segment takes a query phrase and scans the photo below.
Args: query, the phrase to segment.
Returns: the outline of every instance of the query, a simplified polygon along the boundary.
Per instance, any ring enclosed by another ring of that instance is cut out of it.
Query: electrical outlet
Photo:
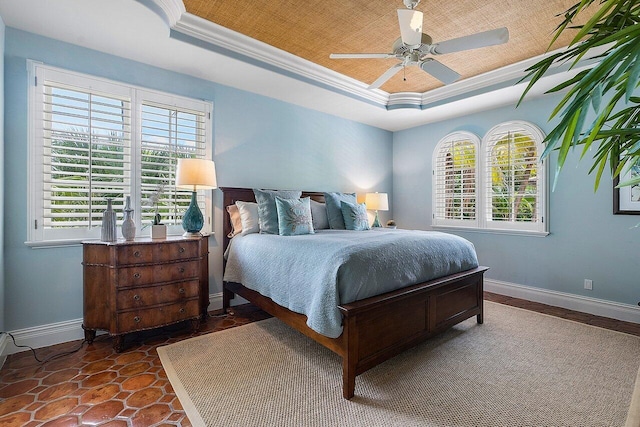
[[[589,290],[593,290],[593,281],[590,279],[585,279],[584,282],[584,289]]]

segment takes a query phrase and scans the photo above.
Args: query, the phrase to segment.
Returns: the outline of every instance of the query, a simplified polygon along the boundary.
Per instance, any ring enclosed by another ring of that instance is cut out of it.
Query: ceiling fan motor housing
[[[421,43],[417,48],[407,45],[403,43],[402,38],[398,38],[393,44],[392,49],[393,54],[397,56],[403,56],[411,51],[420,51],[422,55],[429,53],[429,48],[433,42],[431,37],[429,35],[422,33]]]

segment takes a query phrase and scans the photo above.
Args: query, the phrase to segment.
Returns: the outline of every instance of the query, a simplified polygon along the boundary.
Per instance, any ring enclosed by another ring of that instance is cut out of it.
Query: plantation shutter
[[[175,175],[178,158],[206,158],[206,131],[205,127],[206,113],[202,111],[195,111],[163,105],[159,103],[142,102],[141,131],[141,193],[143,201],[142,214],[142,225],[150,224],[157,209],[162,218],[162,223],[169,225],[180,225],[184,214],[191,200],[191,191],[177,188],[175,184]],[[198,205],[205,213],[205,196],[201,190],[198,195]],[[159,198],[157,206],[147,203],[156,191]]]
[[[110,96],[91,91],[46,83],[43,86],[42,118],[43,182],[42,204],[44,208],[42,220],[44,229],[85,229],[100,226],[107,198],[113,198],[114,208],[122,207],[124,196],[130,186],[131,152],[131,101],[125,97]]]
[[[169,235],[183,235],[181,220],[191,200],[191,191],[175,188],[175,174],[177,159],[190,157],[212,159],[211,103],[158,91],[152,91],[122,83],[71,71],[27,60],[29,79],[29,123],[28,168],[29,186],[27,210],[28,238],[25,244],[32,247],[74,244],[83,240],[100,238],[103,213],[109,198],[116,213],[118,229],[122,223],[125,198],[130,196],[137,230],[136,237],[149,236],[151,223],[157,207]],[[211,192],[201,191],[196,197],[205,218],[203,233],[212,233]],[[149,205],[149,197],[160,192],[160,203]]]
[[[465,132],[458,132],[446,136],[440,141],[434,153],[433,168],[434,177],[433,182],[433,225],[452,225],[473,226],[477,224],[476,206],[477,202],[477,148],[479,144],[478,136]]]
[[[485,138],[485,154],[484,180],[486,184],[484,215],[489,227],[501,228],[540,229],[539,224],[543,221],[541,174],[544,170],[538,159],[540,143],[543,139],[536,129],[526,126],[521,126],[510,124],[492,129]]]

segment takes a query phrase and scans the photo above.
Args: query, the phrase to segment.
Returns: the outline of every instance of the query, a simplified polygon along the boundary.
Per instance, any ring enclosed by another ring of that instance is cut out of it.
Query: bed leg
[[[348,400],[354,397],[355,391],[355,366],[350,367],[345,358],[343,361],[343,397]]]
[[[479,324],[483,324],[483,316],[482,314],[478,314],[477,317],[477,323]]]
[[[229,311],[230,306],[230,302],[234,297],[235,294],[233,292],[229,290],[223,285],[223,312],[226,313]]]

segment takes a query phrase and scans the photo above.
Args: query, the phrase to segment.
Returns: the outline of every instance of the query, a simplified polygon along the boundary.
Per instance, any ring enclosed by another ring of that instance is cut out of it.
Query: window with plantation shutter
[[[439,142],[435,150],[433,160],[433,225],[456,225],[466,227],[477,227],[477,208],[476,204],[477,196],[477,152],[480,141],[476,135],[468,132],[456,132],[448,135]]]
[[[483,141],[484,207],[484,216],[487,228],[544,231],[545,203],[545,174],[544,165],[539,159],[542,149],[543,133],[538,127],[526,122],[514,121],[497,125],[486,134]]]
[[[497,125],[488,132],[482,140],[468,132],[454,132],[443,138],[436,146],[433,156],[433,226],[485,230],[489,231],[543,235],[548,234],[546,216],[547,202],[546,165],[539,160],[545,135],[533,124],[522,121],[511,121]]]
[[[143,89],[111,81],[30,62],[30,78],[33,84],[29,94],[30,121],[29,170],[30,192],[29,205],[29,244],[33,246],[70,243],[100,237],[102,214],[110,197],[121,225],[125,196],[131,196],[138,236],[149,235],[148,228],[157,210],[170,234],[182,234],[181,219],[191,199],[191,192],[175,188],[175,172],[177,159],[183,157],[211,158],[211,103]],[[211,196],[200,191],[198,201],[205,217],[205,232],[211,232]]]
[[[106,206],[106,197],[122,201],[130,186],[131,148],[130,125],[130,100],[78,90],[52,84],[44,84],[43,119],[43,228],[74,231],[79,229],[97,227],[101,222],[102,212]]]
[[[157,206],[146,203],[142,210],[142,223],[151,223],[156,212],[160,213],[163,223],[172,226],[181,226],[182,216],[189,205],[192,191],[177,188],[175,184],[175,175],[178,158],[207,158],[205,125],[206,117],[204,112],[173,108],[169,108],[160,104],[146,102],[142,104],[141,135],[141,192],[144,200],[151,200],[153,192],[158,192],[159,196]],[[198,197],[198,203],[202,211],[206,212],[204,192],[199,192]]]

